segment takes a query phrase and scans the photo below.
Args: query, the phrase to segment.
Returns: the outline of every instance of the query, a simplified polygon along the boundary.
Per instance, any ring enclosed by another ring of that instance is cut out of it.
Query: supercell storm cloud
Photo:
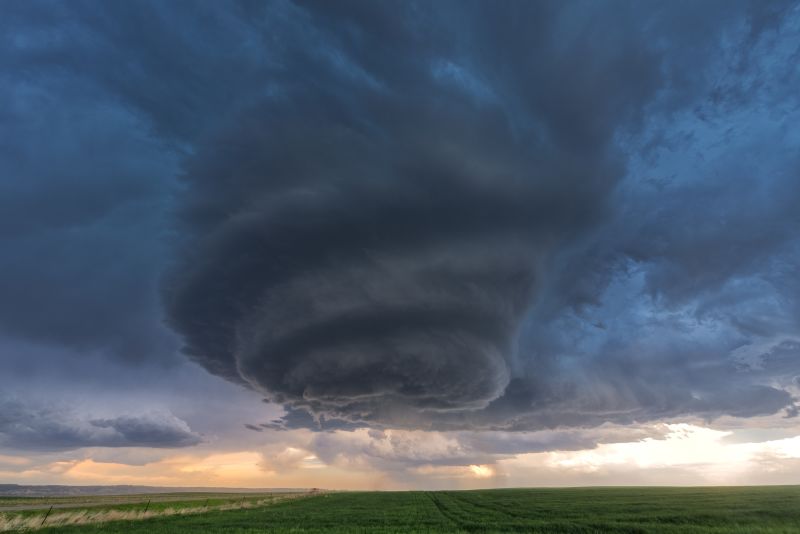
[[[364,450],[392,441],[392,431],[496,432],[513,451],[535,446],[520,431],[562,432],[583,448],[611,434],[603,423],[635,426],[641,423],[770,416],[788,426],[797,415],[800,375],[800,10],[796,2],[369,1],[89,2],[7,2],[0,23],[0,307],[0,406],[0,447],[50,452],[95,447],[211,447],[222,433],[234,444],[310,431],[365,428],[345,434],[313,433],[322,458],[334,458],[340,440],[361,438]],[[490,448],[476,436],[461,457],[471,460]],[[448,458],[449,439],[431,458]],[[298,445],[287,462],[305,458]]]
[[[399,22],[397,43],[373,42],[379,56],[367,59],[379,66],[401,53],[415,59],[401,72],[377,72],[374,80],[354,67],[321,72],[314,81],[281,87],[198,153],[185,172],[189,191],[181,217],[188,230],[187,256],[173,277],[168,302],[175,327],[187,337],[189,353],[210,370],[244,380],[276,401],[320,415],[355,421],[410,424],[436,414],[479,410],[501,396],[510,382],[520,322],[538,295],[554,250],[578,236],[603,213],[606,196],[623,169],[609,146],[611,135],[624,125],[608,119],[626,99],[631,110],[622,117],[636,116],[650,87],[627,89],[643,75],[656,77],[657,62],[647,52],[629,45],[636,35],[614,36],[609,57],[586,59],[588,41],[556,58],[538,54],[511,56],[506,65],[467,64],[459,49],[427,50],[424,44],[435,36],[410,20]],[[609,73],[608,81],[595,89],[596,122],[563,124],[564,114],[585,104],[591,95],[572,89],[584,74],[571,68],[556,80],[519,80],[519,70],[540,70],[545,59],[550,69],[561,63]],[[485,25],[480,18],[504,17],[485,6],[472,14],[470,33],[485,33],[489,45],[500,20]],[[364,37],[368,25],[382,20],[336,21]],[[547,7],[528,15],[548,25],[557,16]],[[512,48],[526,48],[527,33],[519,32]],[[483,87],[497,76],[507,88]],[[519,123],[522,116],[536,119],[537,124]],[[520,109],[508,110],[505,101],[515,101]],[[484,72],[492,67],[509,73]]]
[[[370,419],[391,417],[395,410],[443,411],[479,409],[502,394],[509,382],[516,330],[533,297],[554,242],[581,231],[597,210],[594,199],[569,194],[577,174],[567,163],[524,151],[527,139],[516,140],[503,116],[491,109],[481,109],[458,94],[445,95],[427,110],[381,95],[364,94],[368,124],[361,124],[334,100],[300,102],[292,113],[262,107],[253,113],[258,126],[215,140],[211,155],[187,171],[191,191],[184,219],[190,229],[187,258],[176,274],[170,305],[176,327],[186,334],[191,355],[209,368],[243,379],[279,401],[329,414],[356,415]],[[596,188],[601,196],[608,178],[601,171]]]
[[[359,4],[345,11],[340,4],[312,3],[294,7],[307,25],[308,42],[280,42],[278,60],[293,66],[278,73],[266,91],[223,122],[184,163],[177,260],[163,282],[170,324],[184,337],[187,353],[209,371],[249,386],[290,410],[284,424],[521,429],[644,420],[680,414],[754,416],[792,407],[793,400],[769,366],[742,362],[736,355],[759,342],[778,359],[796,359],[796,301],[771,306],[744,289],[752,283],[778,294],[782,282],[797,290],[796,279],[782,270],[795,258],[797,215],[783,199],[798,199],[797,161],[729,125],[742,110],[757,113],[765,98],[795,99],[784,89],[797,81],[797,72],[780,73],[747,49],[754,41],[779,48],[772,35],[798,30],[779,26],[787,6],[752,4],[732,18],[708,4],[692,16],[696,29],[677,36],[682,10],[642,14],[635,4],[596,5],[543,3],[459,4],[458,17],[446,17],[439,4]],[[730,154],[714,149],[697,168],[670,169],[670,151],[703,149],[719,128],[757,155],[773,149],[778,160],[758,169],[729,163]],[[736,92],[724,86],[734,70],[770,80]],[[722,174],[738,173],[759,192],[746,209],[742,204],[751,195],[727,184]],[[769,221],[769,236],[752,235],[749,217]],[[663,161],[671,176],[648,176],[647,166]],[[707,198],[706,209],[692,209],[684,198]],[[763,125],[780,137],[780,117]],[[688,79],[689,67],[708,78]]]

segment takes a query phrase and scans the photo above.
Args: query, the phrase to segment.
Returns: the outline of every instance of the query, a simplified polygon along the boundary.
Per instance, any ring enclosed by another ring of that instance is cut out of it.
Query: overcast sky
[[[343,1],[29,1],[4,2],[0,19],[0,464],[0,482],[354,488],[447,488],[532,485],[797,483],[800,479],[800,42],[800,4],[776,1]]]

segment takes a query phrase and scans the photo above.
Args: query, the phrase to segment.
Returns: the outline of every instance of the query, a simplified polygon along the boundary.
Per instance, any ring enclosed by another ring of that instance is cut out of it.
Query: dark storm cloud
[[[164,236],[170,233],[166,217],[171,205],[177,165],[207,129],[213,129],[231,101],[243,106],[250,94],[263,94],[273,69],[264,46],[270,24],[281,24],[281,6],[274,6],[270,20],[245,20],[243,8],[212,3],[166,6],[155,1],[111,6],[83,0],[68,5],[47,1],[9,3],[4,7],[0,30],[0,95],[4,103],[0,116],[0,237],[4,246],[0,255],[0,334],[130,362],[171,360],[178,345],[174,335],[164,327],[156,284],[165,261]]]
[[[659,84],[657,52],[630,45],[642,39],[631,26],[607,39],[608,56],[587,55],[588,38],[567,51],[556,50],[549,37],[526,56],[509,58],[500,92],[514,90],[514,95],[477,95],[467,64],[459,66],[461,47],[438,45],[429,28],[400,19],[396,44],[375,43],[385,57],[407,58],[390,68],[368,54],[363,60],[377,70],[372,73],[356,62],[359,51],[373,48],[367,25],[381,24],[384,11],[367,15],[357,10],[339,24],[352,24],[362,41],[352,53],[348,42],[327,41],[315,83],[293,88],[248,111],[190,162],[186,171],[188,186],[183,212],[188,252],[168,284],[168,304],[173,325],[186,336],[189,354],[206,367],[229,378],[242,379],[277,402],[330,417],[370,421],[397,420],[404,415],[481,409],[501,395],[510,381],[516,329],[535,297],[554,246],[580,234],[603,215],[606,197],[623,170],[610,146],[612,134],[632,121]],[[556,79],[517,77],[511,70],[542,63],[557,73]],[[545,29],[557,24],[561,15],[544,6],[524,15]],[[495,31],[510,20],[476,26],[477,37],[497,47]],[[609,73],[591,95],[576,89],[592,71]],[[573,121],[568,115],[592,101],[591,121]],[[539,124],[517,124],[520,114],[535,117]],[[581,68],[556,71],[556,64],[581,63]],[[511,51],[522,48],[528,36],[520,34]],[[325,21],[343,14],[312,13]],[[503,106],[504,99],[518,99],[513,110]]]
[[[794,188],[783,198],[767,193],[741,221],[728,217],[743,200],[738,186],[763,179],[740,166],[738,179],[671,188],[666,199],[638,191],[630,206],[624,195],[633,149],[654,160],[654,137],[671,135],[682,112],[723,114],[730,99],[753,103],[755,91],[722,92],[711,84],[755,77],[760,66],[744,49],[780,24],[781,16],[766,16],[760,8],[704,5],[687,31],[683,7],[645,12],[642,6],[528,3],[460,5],[456,18],[446,5],[304,4],[296,15],[309,24],[310,41],[290,51],[289,84],[233,119],[187,163],[181,217],[183,256],[165,284],[170,321],[184,335],[189,355],[214,373],[248,384],[290,409],[286,424],[325,428],[346,423],[432,428],[486,427],[518,429],[644,420],[686,413],[749,416],[774,412],[793,403],[790,393],[736,371],[727,354],[743,341],[698,340],[662,325],[653,343],[614,327],[585,359],[569,353],[580,334],[568,321],[586,330],[586,306],[596,313],[609,299],[606,291],[636,270],[645,281],[635,298],[666,315],[680,293],[702,298],[739,273],[753,272],[792,238]],[[741,30],[742,42],[722,43],[724,32]],[[740,61],[734,68],[714,61],[719,55]],[[786,7],[769,5],[763,9],[788,16]],[[641,319],[632,313],[626,326],[633,329]],[[793,177],[789,165],[776,187]],[[739,222],[746,232],[729,230]]]
[[[66,409],[43,405],[35,405],[12,398],[0,399],[0,448],[30,451],[54,451],[75,449],[83,447],[143,447],[172,448],[192,446],[201,443],[202,439],[188,427],[184,421],[168,413],[157,413],[132,416],[126,415],[107,418],[91,419]]]
[[[152,260],[164,255],[156,237],[162,232],[159,220],[170,187],[167,179],[174,169],[175,156],[147,134],[147,125],[136,112],[121,105],[98,85],[91,63],[81,60],[82,72],[71,68],[69,57],[80,58],[80,37],[87,37],[62,6],[22,3],[5,5],[0,53],[0,93],[5,104],[0,119],[0,236],[3,246],[0,256],[0,333],[12,338],[33,340],[84,352],[98,351],[133,361],[168,356],[176,342],[160,324],[155,287],[159,266]]]
[[[0,113],[0,228],[0,332],[15,344],[48,344],[41,366],[82,354],[117,361],[170,361],[177,332],[191,358],[213,373],[256,390],[288,409],[286,418],[254,428],[350,428],[361,425],[451,429],[492,428],[516,430],[650,420],[684,414],[749,416],[793,409],[798,362],[790,341],[800,336],[797,147],[798,71],[798,18],[796,5],[778,2],[631,3],[533,2],[244,2],[142,3],[28,2],[7,6],[2,22],[0,94],[8,104]],[[107,420],[96,431],[137,434],[136,423]],[[157,279],[162,278],[165,312],[158,306]]]

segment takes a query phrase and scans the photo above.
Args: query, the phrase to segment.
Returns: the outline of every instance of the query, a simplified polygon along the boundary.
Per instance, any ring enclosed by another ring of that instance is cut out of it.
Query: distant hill
[[[170,487],[123,485],[79,486],[57,485],[32,485],[0,484],[0,497],[4,496],[27,497],[70,496],[117,495],[195,492],[200,493],[251,493],[308,491],[308,488],[231,488],[209,487]]]

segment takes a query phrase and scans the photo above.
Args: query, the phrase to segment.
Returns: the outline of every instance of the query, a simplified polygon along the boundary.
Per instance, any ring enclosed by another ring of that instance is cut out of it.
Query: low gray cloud
[[[140,447],[173,448],[193,446],[202,442],[202,438],[191,430],[185,422],[169,413],[151,413],[136,415],[120,415],[103,418],[92,418],[67,409],[41,404],[25,402],[12,398],[0,399],[0,448],[28,451],[58,451],[89,447]]]
[[[280,434],[281,441],[269,444],[264,449],[265,465],[271,470],[282,472],[289,471],[307,466],[309,461],[352,469],[391,473],[393,480],[413,481],[417,468],[467,468],[472,465],[497,465],[518,455],[548,451],[572,451],[592,449],[601,444],[626,443],[663,439],[671,432],[667,425],[627,426],[602,425],[591,429],[546,430],[533,432],[462,431],[458,432],[441,432],[365,429],[331,432],[292,432]]]

